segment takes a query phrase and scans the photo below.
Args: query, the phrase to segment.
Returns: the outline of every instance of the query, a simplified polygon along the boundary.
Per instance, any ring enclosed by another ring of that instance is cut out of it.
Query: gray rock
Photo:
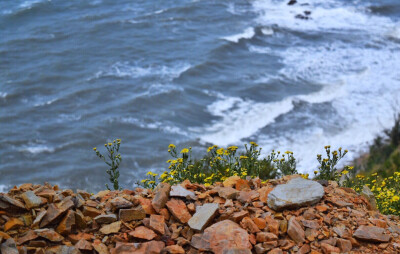
[[[0,249],[2,254],[19,254],[18,249],[17,250],[15,242],[12,238],[8,238],[2,245],[1,243],[1,249]]]
[[[369,204],[368,209],[371,210],[377,210],[377,206],[375,197],[373,193],[367,185],[364,185],[362,190],[361,195],[365,197],[368,200]]]
[[[8,209],[15,208],[26,209],[23,203],[17,200],[10,197],[6,194],[0,193],[0,207],[3,209]]]
[[[207,225],[215,216],[219,208],[219,205],[215,203],[207,203],[202,206],[198,206],[196,209],[196,213],[193,216],[188,222],[189,227],[194,230],[202,231]]]
[[[324,189],[320,183],[311,180],[307,180],[302,178],[296,178],[291,180],[286,184],[279,185],[273,190],[269,193],[267,202],[268,206],[274,210],[279,211],[285,209],[297,208],[310,205],[317,204],[324,195]]]
[[[171,190],[169,195],[172,197],[181,197],[195,199],[196,197],[195,193],[186,189],[180,185],[173,185],[175,186],[171,186]]]
[[[41,198],[37,197],[33,191],[28,191],[24,193],[21,196],[25,203],[26,207],[26,208],[30,209],[32,208],[39,207],[40,206],[42,202]]]
[[[108,214],[106,215],[100,215],[95,217],[94,220],[97,222],[95,223],[103,224],[107,224],[117,221],[117,217],[116,214]]]

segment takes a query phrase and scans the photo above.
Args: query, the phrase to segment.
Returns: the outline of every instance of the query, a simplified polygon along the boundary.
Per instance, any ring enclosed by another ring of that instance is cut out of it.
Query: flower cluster
[[[184,148],[179,152],[174,144],[168,145],[168,151],[172,158],[166,162],[169,164],[167,172],[165,171],[156,179],[154,173],[148,172],[149,178],[142,180],[139,184],[145,187],[154,188],[156,181],[174,184],[179,183],[187,179],[195,183],[200,183],[208,186],[226,179],[231,176],[238,176],[242,178],[251,177],[258,177],[263,180],[272,179],[278,176],[287,174],[298,173],[295,169],[296,162],[292,152],[288,151],[281,155],[282,159],[274,152],[266,158],[260,159],[261,150],[256,142],[250,142],[249,145],[245,144],[243,152],[238,154],[238,146],[230,146],[225,148],[215,145],[208,147],[206,156],[199,160],[192,160],[192,147]]]
[[[376,199],[377,205],[381,213],[386,214],[391,214],[400,215],[400,172],[394,172],[394,175],[384,178],[380,177],[377,173],[374,173],[369,176],[366,176],[359,174],[353,179],[349,179],[346,185],[353,188],[356,191],[360,193],[365,185],[369,187],[374,194]]]

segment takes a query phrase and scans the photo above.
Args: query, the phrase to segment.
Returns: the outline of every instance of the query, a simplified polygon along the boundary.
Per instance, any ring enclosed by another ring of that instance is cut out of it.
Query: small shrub
[[[348,150],[344,150],[342,153],[342,148],[339,148],[337,151],[335,150],[331,152],[331,150],[330,146],[325,146],[325,149],[327,158],[322,158],[322,155],[320,154],[317,155],[317,159],[320,165],[319,168],[319,175],[315,175],[317,179],[330,180],[338,180],[338,171],[336,167],[339,161],[347,154]]]
[[[173,184],[179,183],[187,179],[194,183],[200,183],[208,186],[216,182],[221,182],[231,176],[238,176],[242,178],[251,177],[258,177],[263,180],[272,179],[284,175],[297,173],[296,166],[296,161],[292,152],[288,151],[283,154],[273,152],[265,158],[260,158],[261,150],[255,142],[250,142],[250,144],[245,144],[244,148],[244,152],[239,155],[237,152],[238,146],[231,146],[226,149],[215,145],[208,147],[206,156],[199,160],[192,159],[192,151],[191,147],[182,149],[179,153],[174,143],[169,145],[168,151],[172,158],[167,161],[169,170],[165,171],[156,179],[157,174],[148,171],[149,179],[145,179],[138,183],[143,186],[152,188],[156,185],[157,181]]]
[[[106,146],[107,154],[105,155],[101,154],[95,146],[93,149],[98,157],[104,161],[110,168],[106,170],[106,172],[109,176],[109,180],[113,185],[114,190],[119,190],[120,188],[118,179],[120,175],[120,173],[118,169],[120,164],[122,160],[120,153],[119,155],[119,150],[121,142],[121,139],[117,139],[112,142],[104,144],[105,148]],[[107,183],[106,187],[109,191],[110,189]]]

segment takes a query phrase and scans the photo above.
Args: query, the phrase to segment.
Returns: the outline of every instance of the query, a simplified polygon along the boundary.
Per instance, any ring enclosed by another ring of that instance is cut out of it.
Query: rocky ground
[[[290,176],[277,180],[272,180],[263,185],[259,179],[242,180],[237,177],[228,178],[225,182],[206,187],[186,181],[176,186],[161,184],[153,191],[145,189],[114,191],[102,191],[94,195],[83,191],[61,190],[57,186],[25,184],[14,188],[7,194],[0,194],[0,234],[1,254],[32,253],[101,253],[222,253],[226,254],[261,253],[400,253],[400,222],[398,217],[383,215],[376,211],[371,197],[358,195],[351,189],[338,187],[335,182],[317,182],[303,179],[298,176]]]

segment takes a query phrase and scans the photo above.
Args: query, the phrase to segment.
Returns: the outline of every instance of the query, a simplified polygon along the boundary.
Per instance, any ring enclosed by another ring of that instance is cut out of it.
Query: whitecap
[[[0,98],[4,98],[3,99],[7,97],[8,94],[5,92],[0,92]]]
[[[243,33],[233,35],[224,37],[222,39],[236,43],[237,43],[242,39],[251,39],[255,35],[255,31],[253,27],[249,27],[244,30]]]
[[[248,50],[253,53],[264,54],[268,54],[273,53],[273,50],[269,47],[263,47],[251,45],[249,45]]]
[[[272,35],[274,34],[274,30],[272,28],[268,27],[263,27],[262,29],[261,27],[261,32],[265,35]]]
[[[0,193],[7,193],[9,188],[7,185],[0,184]]]
[[[176,126],[172,126],[162,122],[158,121],[147,121],[133,117],[120,117],[122,118],[112,119],[112,121],[117,121],[123,123],[132,124],[141,128],[146,129],[155,130],[159,130],[166,133],[174,134],[187,135],[187,132],[183,131],[183,130]]]
[[[19,150],[21,152],[27,152],[32,154],[47,153],[52,153],[56,150],[55,149],[54,147],[47,146],[43,144],[29,144],[31,145],[26,145],[21,147]]]
[[[54,98],[54,99],[47,100],[39,99],[37,100],[39,101],[34,103],[34,107],[39,107],[43,106],[50,105],[58,100],[58,98]]]
[[[128,62],[117,62],[112,65],[109,69],[100,71],[96,73],[94,78],[109,77],[132,78],[137,78],[149,76],[157,76],[171,80],[180,76],[180,75],[191,67],[191,65],[186,63],[178,63],[172,66],[156,65],[144,66],[140,66],[137,64],[132,64]]]

